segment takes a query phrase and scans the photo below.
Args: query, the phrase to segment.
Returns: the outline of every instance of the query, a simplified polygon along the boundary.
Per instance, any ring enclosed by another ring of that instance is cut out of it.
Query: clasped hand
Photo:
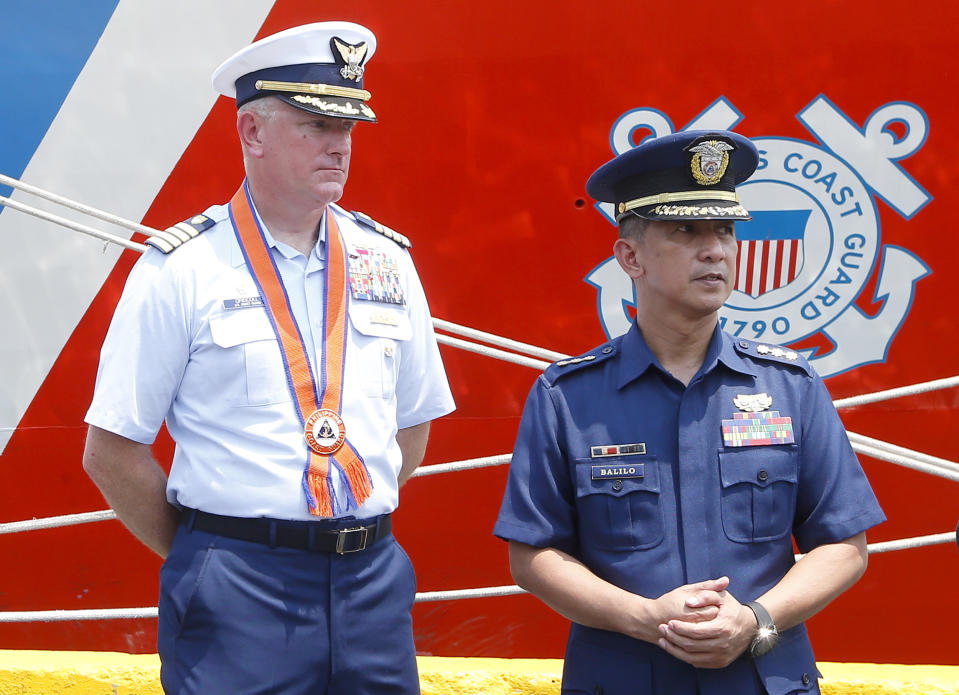
[[[670,654],[696,667],[703,668],[721,668],[728,665],[742,654],[750,644],[756,628],[756,620],[752,611],[737,600],[727,590],[729,578],[721,578],[679,587],[661,596],[654,602],[660,619],[658,645]]]

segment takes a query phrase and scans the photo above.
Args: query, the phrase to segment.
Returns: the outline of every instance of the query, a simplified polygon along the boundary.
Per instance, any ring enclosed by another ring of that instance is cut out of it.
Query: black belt
[[[225,516],[189,509],[183,509],[183,523],[192,528],[227,537],[277,547],[301,549],[318,552],[345,554],[363,550],[391,534],[392,527],[391,516],[387,515],[364,520],[356,520],[355,525],[339,528],[329,528],[329,522],[285,520],[266,518],[248,518]]]

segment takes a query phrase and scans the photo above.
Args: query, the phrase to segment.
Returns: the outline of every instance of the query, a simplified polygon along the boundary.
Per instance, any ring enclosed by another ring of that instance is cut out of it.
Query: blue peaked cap
[[[598,168],[589,178],[586,185],[588,194],[597,200],[612,203],[616,206],[617,221],[630,214],[651,220],[715,219],[747,220],[751,217],[739,200],[735,187],[750,177],[758,165],[758,151],[749,139],[731,131],[712,131],[700,130],[681,132],[647,140]]]

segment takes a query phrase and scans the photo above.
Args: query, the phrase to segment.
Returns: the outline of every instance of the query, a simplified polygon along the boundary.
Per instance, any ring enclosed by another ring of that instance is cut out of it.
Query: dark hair
[[[619,238],[631,238],[640,239],[648,226],[649,220],[640,217],[634,214],[630,214],[622,218],[619,224]]]

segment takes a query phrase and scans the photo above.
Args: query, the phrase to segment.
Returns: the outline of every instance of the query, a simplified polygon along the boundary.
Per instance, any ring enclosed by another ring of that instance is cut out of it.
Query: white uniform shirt
[[[310,519],[302,481],[308,453],[302,424],[297,416],[281,358],[279,344],[235,236],[226,206],[214,206],[204,213],[217,224],[168,255],[150,248],[132,269],[103,345],[94,398],[85,419],[90,424],[144,444],[152,444],[164,420],[177,445],[166,492],[172,504],[233,516]],[[397,476],[403,463],[395,432],[449,414],[454,406],[434,335],[426,299],[408,251],[387,238],[357,223],[349,213],[331,204],[349,255],[356,258],[364,254],[396,264],[405,304],[356,299],[350,292],[342,415],[347,438],[363,458],[373,480],[373,495],[359,508],[343,514],[364,518],[393,511],[398,503]],[[263,227],[315,374],[322,359],[325,249],[325,219],[319,241],[308,257],[275,239]],[[346,499],[340,476],[330,470],[339,503]]]

